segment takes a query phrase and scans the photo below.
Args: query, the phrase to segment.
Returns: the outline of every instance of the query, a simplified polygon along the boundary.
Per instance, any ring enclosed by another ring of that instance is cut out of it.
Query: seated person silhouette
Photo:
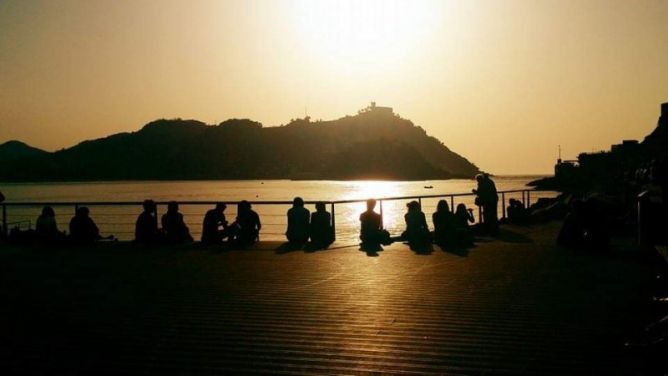
[[[463,204],[458,204],[454,216],[454,224],[456,235],[456,240],[458,244],[465,245],[471,245],[473,242],[473,235],[469,226],[469,223],[474,223],[475,221],[473,214],[473,210],[468,208]]]
[[[260,219],[257,213],[253,211],[251,205],[248,201],[244,200],[238,204],[237,216],[235,223],[237,229],[237,233],[235,239],[236,244],[239,246],[245,247],[253,244],[259,240],[259,234],[261,227]]]
[[[421,210],[420,204],[416,201],[412,201],[407,204],[407,212],[404,217],[406,225],[406,230],[402,233],[401,238],[409,243],[410,249],[421,248],[423,247],[430,242],[430,235],[429,230],[424,213]]]
[[[360,237],[363,249],[373,249],[380,248],[380,245],[388,245],[392,243],[389,232],[383,229],[382,228],[382,223],[380,214],[374,212],[376,204],[376,200],[370,198],[367,202],[367,210],[360,215],[361,230]]]
[[[167,204],[167,211],[161,218],[162,229],[166,240],[169,243],[176,244],[194,241],[187,226],[184,221],[183,216],[179,211],[179,207],[178,202],[172,201]]]
[[[434,242],[439,245],[448,245],[454,243],[456,230],[454,221],[455,221],[454,215],[450,210],[446,200],[440,200],[437,205],[437,210],[433,213],[432,218],[434,226]]]
[[[294,244],[301,245],[305,244],[309,238],[309,230],[310,214],[309,210],[304,207],[304,201],[300,196],[293,199],[293,207],[288,210],[287,215],[287,227],[286,236],[289,242]]]
[[[331,223],[331,214],[326,211],[325,205],[322,201],[315,204],[317,210],[311,214],[310,233],[310,238],[313,245],[318,249],[327,248],[334,240],[334,235]]]
[[[507,218],[509,222],[519,224],[526,223],[528,219],[529,214],[527,209],[526,209],[521,201],[511,198],[509,201],[509,205],[507,209]]]
[[[235,234],[235,226],[229,226],[224,214],[227,205],[223,203],[218,203],[214,208],[207,211],[204,218],[201,239],[202,243],[209,244],[216,244],[221,243],[226,239],[231,240]]]
[[[35,232],[38,240],[45,242],[56,242],[64,240],[65,234],[59,231],[56,220],[55,212],[51,206],[45,206],[42,210],[41,215],[37,218],[36,223]]]
[[[98,240],[107,239],[113,239],[113,236],[103,238],[100,234],[99,230],[97,226],[90,216],[90,210],[86,207],[78,207],[74,216],[71,220],[69,225],[70,237],[75,243],[92,243]]]
[[[156,213],[156,203],[152,200],[145,200],[143,203],[143,211],[137,218],[135,229],[135,242],[146,244],[157,242],[159,234]]]

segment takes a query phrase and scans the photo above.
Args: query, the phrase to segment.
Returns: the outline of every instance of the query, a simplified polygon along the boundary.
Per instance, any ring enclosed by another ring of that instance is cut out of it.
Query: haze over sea
[[[183,204],[188,201],[290,201],[297,195],[308,201],[332,201],[390,197],[469,193],[475,186],[475,180],[453,179],[426,181],[299,181],[281,180],[213,181],[146,181],[43,183],[1,183],[0,188],[7,198],[7,202],[34,202],[41,203],[142,201],[149,198],[158,201],[181,201],[181,210],[192,233],[197,240],[200,235],[202,218],[209,206]],[[113,234],[122,240],[132,240],[136,216],[141,212],[141,206],[91,206],[91,215],[104,234]],[[257,205],[253,207],[261,217],[263,225],[261,240],[281,240],[285,229],[285,214],[290,205]],[[337,241],[355,241],[357,234],[358,216],[365,208],[364,203],[335,205]],[[402,217],[408,200],[386,201],[383,206],[385,227],[393,233],[400,233],[404,225]],[[42,207],[8,207],[8,223],[21,222],[22,229],[33,225]],[[494,178],[499,191],[525,189],[528,182],[537,178],[537,176],[499,176]],[[73,206],[55,206],[59,228],[65,231],[74,210]],[[423,199],[422,204],[429,223],[438,199]],[[455,205],[463,203],[473,208],[473,196],[455,198]],[[532,202],[541,197],[554,197],[554,192],[534,192],[532,196]],[[232,205],[226,211],[227,220],[233,222],[237,209]],[[506,198],[521,198],[521,193],[506,195]],[[160,216],[165,209],[162,205],[158,210]],[[306,205],[310,210],[314,210],[313,205]]]

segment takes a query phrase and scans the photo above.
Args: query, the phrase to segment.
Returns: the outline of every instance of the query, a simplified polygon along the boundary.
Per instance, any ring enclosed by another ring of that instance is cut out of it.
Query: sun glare
[[[336,61],[332,66],[350,63],[381,63],[390,59],[401,59],[410,55],[420,48],[427,48],[432,36],[439,12],[439,8],[436,2],[430,1],[367,0],[363,1],[339,0],[312,1],[308,0],[295,0],[294,5],[294,24],[308,51],[324,59]]]

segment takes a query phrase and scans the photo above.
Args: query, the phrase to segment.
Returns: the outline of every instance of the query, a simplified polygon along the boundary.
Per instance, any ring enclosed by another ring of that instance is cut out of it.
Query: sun
[[[401,59],[411,55],[418,49],[427,47],[430,42],[430,36],[437,22],[440,9],[436,1],[364,0],[295,0],[291,14],[294,18],[293,23],[300,38],[309,52],[339,64],[376,62],[381,63],[390,59]]]

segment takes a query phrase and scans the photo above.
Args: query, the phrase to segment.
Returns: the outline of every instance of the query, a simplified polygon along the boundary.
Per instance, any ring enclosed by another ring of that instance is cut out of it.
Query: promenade
[[[553,245],[559,223],[524,228],[504,226],[499,240],[483,239],[467,252],[446,252],[437,247],[429,254],[415,254],[405,245],[396,243],[375,255],[368,255],[353,244],[334,244],[329,250],[313,252],[283,250],[278,242],[264,242],[252,250],[222,251],[197,244],[171,248],[145,248],[127,243],[106,244],[80,249],[47,250],[0,247],[0,366],[4,374],[178,374],[182,375],[263,373],[286,374],[420,374],[487,375],[491,374],[632,375],[643,372],[643,358],[622,348],[627,335],[646,321],[651,268],[623,248],[610,255],[595,255],[561,249]]]

